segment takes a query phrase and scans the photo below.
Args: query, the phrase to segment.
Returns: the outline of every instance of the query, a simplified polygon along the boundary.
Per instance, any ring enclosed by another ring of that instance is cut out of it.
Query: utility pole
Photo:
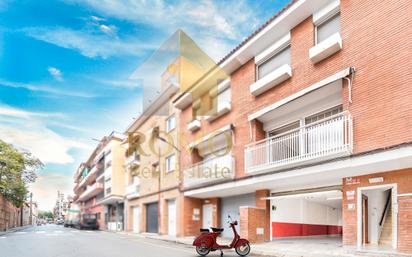
[[[33,217],[33,213],[32,206],[33,202],[32,200],[33,194],[31,191],[30,196],[30,208],[29,223],[31,225],[33,225],[33,219],[32,215]]]

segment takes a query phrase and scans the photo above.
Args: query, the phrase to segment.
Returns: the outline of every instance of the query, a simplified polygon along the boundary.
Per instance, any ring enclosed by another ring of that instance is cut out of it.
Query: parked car
[[[64,224],[64,220],[62,219],[58,219],[56,222],[57,225],[63,225]]]
[[[99,229],[99,226],[97,220],[97,215],[95,214],[83,214],[80,219],[80,221],[74,226],[77,228],[82,230],[83,229],[90,229],[95,230]]]

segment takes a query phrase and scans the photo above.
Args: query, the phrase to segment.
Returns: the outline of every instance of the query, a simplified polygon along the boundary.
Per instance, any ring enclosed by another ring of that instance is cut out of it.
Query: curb
[[[7,234],[21,231],[33,226],[34,225],[28,225],[24,226],[12,228],[6,231],[0,231],[0,236],[2,236],[7,235]]]

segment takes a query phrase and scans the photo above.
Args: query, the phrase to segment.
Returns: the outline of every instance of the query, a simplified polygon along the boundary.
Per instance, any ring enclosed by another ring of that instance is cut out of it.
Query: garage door
[[[242,206],[251,206],[251,207],[255,206],[256,202],[255,198],[255,194],[248,194],[242,195],[232,197],[222,198],[221,201],[221,225],[224,230],[222,237],[229,238],[233,237],[233,233],[229,226],[227,222],[228,220],[228,214],[233,218],[231,219],[239,221],[238,222],[237,230],[240,234],[240,214],[239,207]]]
[[[176,234],[176,201],[174,200],[169,200],[168,203],[168,234],[172,236],[175,236]]]
[[[150,233],[158,233],[158,204],[157,202],[155,203],[147,204],[146,207],[146,226],[147,230],[146,231]]]

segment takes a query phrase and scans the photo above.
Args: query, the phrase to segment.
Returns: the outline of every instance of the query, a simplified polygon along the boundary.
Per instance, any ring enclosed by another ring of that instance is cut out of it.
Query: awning
[[[320,81],[292,95],[270,105],[248,116],[248,120],[250,121],[256,119],[285,105],[286,104],[290,103],[290,102],[299,98],[307,94],[323,87],[347,76],[352,73],[351,72],[352,68],[350,67],[339,72]]]

